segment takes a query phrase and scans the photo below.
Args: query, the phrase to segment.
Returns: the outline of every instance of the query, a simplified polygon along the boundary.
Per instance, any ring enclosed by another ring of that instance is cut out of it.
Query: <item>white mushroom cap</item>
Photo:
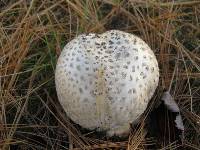
[[[149,101],[154,93],[159,81],[159,70],[156,58],[153,52],[147,44],[141,39],[135,35],[116,30],[112,30],[101,34],[92,34],[94,33],[80,35],[66,45],[63,50],[58,60],[56,69],[55,78],[57,93],[60,102],[68,116],[76,123],[87,129],[94,129],[105,130],[109,136],[117,135],[121,136],[129,132],[129,125],[137,119],[145,110]]]

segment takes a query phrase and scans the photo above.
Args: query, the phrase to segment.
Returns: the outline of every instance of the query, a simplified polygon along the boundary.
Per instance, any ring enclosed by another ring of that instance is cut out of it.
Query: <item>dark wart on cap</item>
[[[60,102],[68,116],[76,123],[87,129],[98,129],[105,132],[110,136],[116,135],[119,136],[127,135],[129,132],[129,124],[132,123],[139,118],[146,108],[149,101],[154,93],[159,81],[159,70],[156,58],[153,52],[147,44],[140,38],[132,34],[116,30],[112,30],[101,34],[95,34],[93,33],[80,35],[68,43],[64,48],[58,60],[56,68],[55,78],[57,94]]]

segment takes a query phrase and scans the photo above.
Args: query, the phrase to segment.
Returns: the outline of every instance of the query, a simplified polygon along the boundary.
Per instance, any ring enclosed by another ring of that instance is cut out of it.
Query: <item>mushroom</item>
[[[58,98],[68,117],[73,121],[83,127],[91,130],[96,129],[100,131],[106,131],[108,136],[123,136],[128,134],[130,124],[137,120],[145,110],[149,101],[153,95],[158,84],[159,78],[159,70],[156,58],[150,47],[140,38],[132,34],[116,30],[111,30],[101,34],[88,33],[80,35],[71,41],[65,46],[58,59],[55,75],[55,81]]]

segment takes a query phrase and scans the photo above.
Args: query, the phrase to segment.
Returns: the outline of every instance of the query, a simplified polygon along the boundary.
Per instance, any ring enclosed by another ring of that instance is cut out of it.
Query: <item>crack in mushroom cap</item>
[[[106,131],[109,136],[117,135],[119,136],[126,135],[129,131],[129,124],[135,121],[145,110],[149,101],[154,93],[159,81],[159,70],[156,58],[153,52],[147,44],[141,39],[135,35],[116,30],[112,30],[101,34],[95,34],[93,33],[80,35],[68,43],[64,48],[58,60],[56,68],[55,79],[58,98],[68,116],[76,123],[87,129],[97,129]]]

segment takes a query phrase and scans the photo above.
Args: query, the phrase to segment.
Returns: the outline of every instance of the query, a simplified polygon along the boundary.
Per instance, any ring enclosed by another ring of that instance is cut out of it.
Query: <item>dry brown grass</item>
[[[67,120],[65,115],[62,111],[57,102],[54,81],[54,72],[57,57],[65,44],[79,34],[85,32],[95,32],[100,33],[110,29],[117,29],[136,34],[146,41],[155,52],[159,62],[161,78],[159,86],[156,94],[152,101],[158,100],[164,88],[169,89],[180,107],[184,119],[185,129],[185,142],[183,143],[187,149],[200,149],[200,44],[200,0],[176,0],[175,2],[166,0],[101,0],[42,0],[0,0],[0,103],[0,149],[66,149],[70,148],[79,149],[109,149],[113,148],[118,149],[122,148],[133,149],[146,149],[146,145],[155,143],[152,137],[148,137],[143,122],[137,131],[132,132],[129,138],[118,141],[95,138],[93,134],[87,131],[83,131],[76,125]],[[176,144],[171,143],[171,145],[163,144],[162,149],[176,149]]]

